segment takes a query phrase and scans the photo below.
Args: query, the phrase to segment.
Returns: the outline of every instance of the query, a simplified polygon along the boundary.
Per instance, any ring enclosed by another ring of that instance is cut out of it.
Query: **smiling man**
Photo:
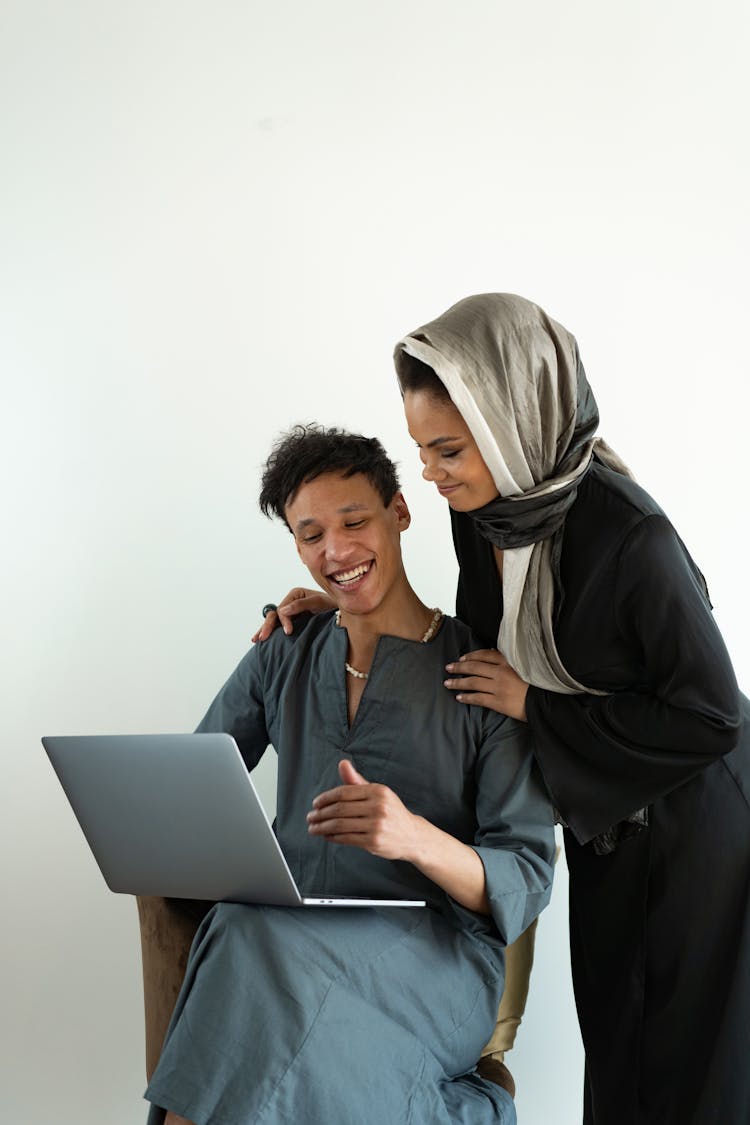
[[[469,1120],[475,1125],[515,1122],[512,1099],[504,1089],[477,1074],[473,1065],[492,1030],[503,986],[503,948],[525,929],[548,901],[554,848],[552,810],[537,776],[524,725],[478,707],[458,705],[443,685],[444,663],[477,644],[465,626],[421,602],[405,575],[399,539],[411,521],[393,465],[377,440],[315,427],[297,427],[277,443],[265,467],[260,503],[263,511],[283,519],[311,576],[335,602],[338,610],[298,621],[290,636],[280,630],[248,653],[218,695],[198,729],[233,733],[250,769],[271,743],[278,754],[277,836],[303,893],[426,899],[429,908],[313,910],[219,904],[207,916],[196,937],[181,995],[147,1097],[153,1104],[149,1122],[237,1125],[250,1120],[276,1125],[302,1119],[309,1125],[439,1125]]]

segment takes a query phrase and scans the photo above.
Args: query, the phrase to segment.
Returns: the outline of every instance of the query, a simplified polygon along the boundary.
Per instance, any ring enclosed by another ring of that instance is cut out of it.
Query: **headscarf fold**
[[[400,378],[406,353],[434,369],[470,430],[500,494],[486,506],[468,513],[482,536],[503,550],[503,611],[497,645],[515,671],[530,684],[555,692],[605,694],[581,683],[563,666],[555,642],[553,628],[556,595],[559,591],[559,560],[564,520],[594,457],[621,474],[633,476],[621,460],[596,433],[600,416],[573,336],[538,306],[516,295],[486,294],[468,297],[398,343],[393,357]]]

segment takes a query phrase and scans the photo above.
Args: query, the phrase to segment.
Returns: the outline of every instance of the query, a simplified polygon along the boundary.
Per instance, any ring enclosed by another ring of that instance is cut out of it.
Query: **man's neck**
[[[357,615],[340,610],[339,622],[348,632],[351,663],[359,667],[358,661],[369,668],[379,637],[383,635],[389,635],[416,641],[421,641],[429,627],[435,611],[426,606],[409,586],[400,597],[390,599],[388,604],[380,607],[371,614]]]

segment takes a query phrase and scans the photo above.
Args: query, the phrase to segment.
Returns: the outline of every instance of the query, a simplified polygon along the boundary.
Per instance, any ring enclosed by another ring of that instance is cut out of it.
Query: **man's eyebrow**
[[[354,503],[343,506],[336,511],[340,514],[344,514],[361,511],[368,511],[371,507],[364,503]],[[318,522],[314,517],[309,517],[298,521],[294,526],[298,531]]]

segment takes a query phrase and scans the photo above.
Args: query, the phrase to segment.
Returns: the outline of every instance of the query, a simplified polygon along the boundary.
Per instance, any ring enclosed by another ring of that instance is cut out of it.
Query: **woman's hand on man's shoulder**
[[[480,705],[523,722],[527,721],[525,702],[529,684],[520,678],[501,653],[493,648],[471,652],[460,657],[456,662],[446,665],[446,669],[453,677],[444,681],[445,687],[458,693],[455,697],[460,703]]]
[[[280,625],[286,634],[291,634],[293,617],[301,613],[315,614],[336,608],[335,603],[326,595],[321,592],[298,587],[289,591],[279,604],[265,607],[263,623],[251,638],[252,643],[262,642],[269,638],[276,627]]]

